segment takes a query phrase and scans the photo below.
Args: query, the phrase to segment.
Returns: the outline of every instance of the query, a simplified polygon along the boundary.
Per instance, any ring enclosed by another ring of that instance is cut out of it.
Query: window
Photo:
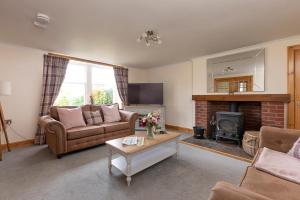
[[[73,61],[70,61],[67,68],[65,79],[63,83],[59,94],[54,104],[58,106],[77,106],[85,104],[90,103],[90,96],[92,96],[95,104],[103,104],[120,103],[120,99],[118,94],[117,87],[115,81],[114,72],[112,68],[104,66]]]
[[[64,106],[70,105],[74,106],[78,106],[84,104],[86,101],[87,76],[86,66],[76,62],[70,62],[68,65],[66,73],[65,79],[60,90],[60,92],[55,102],[55,105]]]
[[[91,70],[92,78],[92,93],[93,99],[95,104],[109,104],[115,102],[120,102],[120,99],[118,93],[113,70],[111,67],[102,67],[92,66]]]

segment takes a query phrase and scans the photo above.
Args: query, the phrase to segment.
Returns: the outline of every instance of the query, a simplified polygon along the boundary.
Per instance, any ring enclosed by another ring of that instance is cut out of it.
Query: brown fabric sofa
[[[260,142],[259,146],[260,148],[251,166],[247,168],[246,172],[239,186],[236,186],[229,183],[223,182],[218,182],[213,188],[209,199],[212,200],[300,200],[300,185],[290,181],[285,180],[280,178],[256,169],[253,166],[262,150],[263,147],[266,147],[270,149],[286,153],[292,148],[293,144],[300,136],[300,130],[284,129],[269,127],[262,127],[260,134]]]
[[[138,114],[136,113],[120,110],[121,122],[105,123],[99,125],[95,125],[83,127],[79,127],[73,128],[66,130],[63,124],[59,120],[58,112],[57,111],[57,107],[54,106],[50,108],[49,115],[40,118],[39,124],[45,132],[46,138],[46,142],[51,150],[56,154],[58,158],[67,153],[70,152],[89,147],[104,143],[105,141],[126,136],[134,134],[135,122],[138,118]],[[97,105],[85,105],[81,107],[83,111],[94,111],[99,110],[102,115],[101,106]],[[76,108],[73,106],[66,106],[63,108]]]

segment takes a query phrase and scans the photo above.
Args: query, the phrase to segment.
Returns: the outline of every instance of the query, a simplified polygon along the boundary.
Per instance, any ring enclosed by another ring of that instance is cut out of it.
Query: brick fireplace
[[[239,111],[244,113],[244,130],[259,130],[261,126],[265,126],[284,127],[284,104],[289,101],[289,96],[284,94],[285,95],[267,95],[263,94],[259,95],[255,95],[194,95],[192,100],[195,100],[195,121],[197,126],[201,126],[207,130],[207,135],[211,134],[211,127],[209,123],[212,119],[216,112],[222,111],[226,112],[229,111],[231,101],[238,103]]]

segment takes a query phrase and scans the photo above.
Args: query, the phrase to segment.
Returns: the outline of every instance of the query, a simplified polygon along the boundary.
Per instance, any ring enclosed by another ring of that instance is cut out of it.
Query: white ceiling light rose
[[[148,30],[144,32],[137,38],[137,42],[141,42],[143,39],[145,42],[147,47],[151,46],[151,43],[160,44],[158,45],[162,44],[162,42],[161,38],[158,33],[152,30]]]
[[[33,23],[36,27],[44,29],[47,27],[50,22],[50,17],[48,15],[41,13],[37,13],[36,17]]]

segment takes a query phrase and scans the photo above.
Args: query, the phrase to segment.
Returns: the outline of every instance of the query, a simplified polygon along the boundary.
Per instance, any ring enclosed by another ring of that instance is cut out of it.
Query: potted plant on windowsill
[[[153,139],[154,137],[154,130],[159,128],[159,122],[158,124],[160,117],[159,113],[148,113],[147,115],[142,118],[142,126],[145,127],[146,127],[147,133],[147,138],[149,139]]]

